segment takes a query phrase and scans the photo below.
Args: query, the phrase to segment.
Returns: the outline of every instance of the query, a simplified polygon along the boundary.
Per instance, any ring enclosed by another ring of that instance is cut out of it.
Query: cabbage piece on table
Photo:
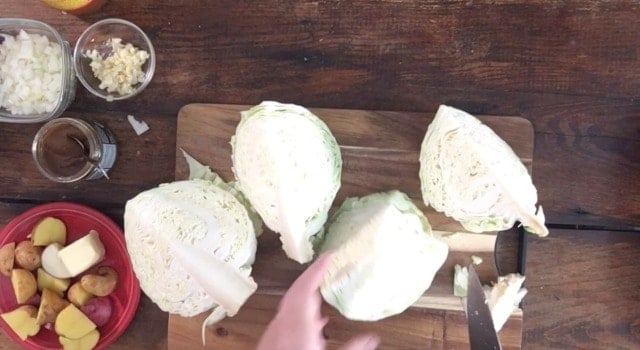
[[[127,202],[124,215],[125,239],[134,270],[144,293],[164,311],[188,317],[214,309],[203,325],[203,342],[204,338],[204,326],[218,321],[226,316],[233,316],[258,287],[250,275],[257,247],[256,235],[261,231],[261,222],[241,194],[230,185],[223,182],[214,172],[201,170],[200,178],[169,183],[143,192]],[[185,155],[191,165],[197,167],[195,160]]]
[[[433,121],[429,126],[421,147],[420,158],[420,176],[423,199],[426,204],[460,222],[468,230],[474,232],[497,231],[511,228],[518,219],[528,231],[544,237],[549,233],[544,224],[544,216],[541,206],[536,210],[537,192],[527,170],[518,157],[508,145],[488,127],[476,118],[460,110],[441,105]]]
[[[430,286],[435,275],[445,261],[448,254],[448,246],[433,234],[426,218],[404,193],[397,191],[373,194],[360,198],[347,198],[330,221],[321,251],[334,251],[330,266],[321,286],[321,293],[325,300],[337,309],[348,319],[373,321],[385,318],[402,312],[418,300]]]
[[[340,186],[342,161],[338,144],[327,126],[317,117],[301,106],[271,102],[264,102],[243,113],[235,134],[231,139],[233,168],[238,188],[247,198],[269,228],[279,234],[287,256],[300,263],[308,262],[314,257],[314,243],[321,238],[323,226],[327,218],[329,209]]]

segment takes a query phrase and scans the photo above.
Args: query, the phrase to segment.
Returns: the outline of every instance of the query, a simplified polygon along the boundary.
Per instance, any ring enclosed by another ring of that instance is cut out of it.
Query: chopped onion
[[[48,113],[54,110],[61,92],[62,84],[62,48],[58,43],[52,42],[45,36],[37,34],[28,34],[22,29],[16,37],[3,34],[4,40],[0,46],[0,105],[14,115],[20,115]]]

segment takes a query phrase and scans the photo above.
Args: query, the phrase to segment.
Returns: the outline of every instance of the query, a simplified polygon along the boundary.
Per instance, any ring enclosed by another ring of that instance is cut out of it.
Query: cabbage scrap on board
[[[280,234],[280,238],[287,256],[300,263],[306,263],[314,257],[314,243],[320,240],[330,207],[340,186],[342,161],[338,144],[327,126],[316,116],[301,106],[266,101],[241,114],[241,120],[231,141],[233,168],[238,188],[246,197],[270,229]]]
[[[498,281],[492,286],[484,286],[485,295],[492,317],[496,332],[500,330],[506,322],[511,314],[518,306],[527,293],[527,289],[522,287],[526,277],[516,273],[498,277]]]
[[[324,299],[348,319],[356,320],[375,321],[403,312],[421,297],[430,286],[435,275],[445,261],[448,254],[448,246],[433,234],[426,218],[404,193],[397,191],[384,192],[357,198],[347,198],[330,221],[321,251],[333,251],[332,261],[321,285],[321,293]]]
[[[518,157],[508,145],[488,127],[479,120],[466,112],[447,106],[441,105],[433,121],[429,126],[421,147],[420,158],[420,176],[423,199],[426,204],[458,221],[468,230],[472,232],[498,231],[511,228],[516,220],[520,221],[527,231],[544,237],[549,233],[544,224],[545,219],[541,206],[536,210],[537,192],[527,170]]]
[[[487,304],[491,313],[492,318],[496,332],[499,332],[527,293],[527,289],[522,287],[526,277],[516,273],[498,277],[498,281],[491,286],[484,285],[483,287]],[[469,275],[468,268],[456,264],[454,267],[454,278],[453,287],[455,296],[463,298],[467,298],[467,288]]]
[[[250,275],[257,247],[256,235],[261,231],[261,221],[248,205],[240,193],[207,168],[202,166],[185,153],[192,174],[199,177],[184,181],[176,181],[142,192],[126,203],[124,218],[125,240],[135,273],[144,292],[164,311],[188,317],[214,309],[203,325],[203,343],[204,339],[204,327],[220,320],[226,316],[233,316],[258,287]]]

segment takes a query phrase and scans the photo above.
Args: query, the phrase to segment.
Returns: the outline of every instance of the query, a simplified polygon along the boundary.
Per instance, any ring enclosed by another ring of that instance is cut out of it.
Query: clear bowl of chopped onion
[[[150,82],[154,74],[156,62],[155,52],[152,43],[142,29],[128,21],[116,18],[109,18],[97,22],[87,28],[76,42],[74,53],[74,66],[76,75],[84,87],[93,94],[108,101],[123,100],[134,96],[141,92]]]
[[[35,20],[14,18],[0,18],[0,122],[25,123],[34,123],[43,122],[60,116],[75,98],[75,87],[76,81],[73,66],[73,62],[70,45],[56,30],[47,24]]]

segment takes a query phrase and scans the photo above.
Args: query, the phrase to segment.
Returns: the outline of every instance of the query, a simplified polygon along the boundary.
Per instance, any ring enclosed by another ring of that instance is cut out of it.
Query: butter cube
[[[105,250],[103,245],[99,238],[98,234],[95,230],[91,230],[88,234],[62,249],[58,252],[58,256],[65,267],[73,277],[77,276],[102,260],[105,254]]]

